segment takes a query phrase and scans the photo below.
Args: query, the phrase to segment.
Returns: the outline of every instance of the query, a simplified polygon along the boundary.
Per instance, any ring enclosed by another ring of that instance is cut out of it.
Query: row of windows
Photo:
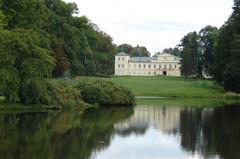
[[[156,72],[135,72],[137,73],[133,72],[129,72],[129,75],[156,75]],[[123,74],[123,72],[118,72],[119,74]]]
[[[119,61],[122,59],[119,57],[118,60]],[[124,61],[124,57],[123,56],[122,61]]]
[[[149,65],[143,64],[137,64],[139,65],[135,64],[134,63],[133,68],[136,68],[136,66],[139,66],[137,68],[150,68],[154,67],[153,68],[165,69],[169,68],[170,69],[174,68],[177,69],[177,65],[176,64],[170,65],[172,64],[168,65],[164,64],[166,65],[154,65],[151,67],[150,63]],[[120,69],[121,67],[124,68],[124,64],[121,65],[120,63],[118,66]],[[129,68],[131,68],[131,64],[130,63]]]

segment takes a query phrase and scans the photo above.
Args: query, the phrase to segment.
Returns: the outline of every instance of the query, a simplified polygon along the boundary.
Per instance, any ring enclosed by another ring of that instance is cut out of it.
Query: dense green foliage
[[[83,101],[79,90],[63,83],[55,82],[48,80],[54,77],[59,77],[68,76],[112,74],[114,67],[114,56],[116,53],[116,47],[112,42],[112,38],[105,33],[99,30],[95,24],[91,23],[89,19],[85,17],[76,17],[72,15],[78,13],[78,9],[75,3],[66,3],[61,0],[1,0],[0,3],[0,95],[3,95],[8,102],[18,102],[34,104],[42,104],[55,105],[61,107],[70,107],[79,108],[80,105],[83,108],[89,106]],[[123,93],[129,95],[127,90],[113,85],[107,84],[114,90],[104,90],[106,94],[110,99],[104,102],[100,102],[100,104],[115,104],[126,105],[133,102],[124,98]],[[119,96],[115,93],[120,93]]]
[[[191,32],[186,35],[182,38],[181,43],[174,48],[167,48],[162,51],[162,52],[166,52],[182,58],[182,65],[181,69],[182,73],[185,77],[199,77],[203,76],[203,74],[209,75],[213,75],[213,67],[214,57],[215,47],[218,37],[219,31],[216,27],[210,26],[208,25],[200,30],[199,33],[195,32]]]
[[[49,49],[48,51],[49,45],[48,40],[42,35],[32,30],[15,29],[10,31],[6,30],[0,32],[0,92],[5,96],[7,100],[11,102],[15,102],[20,101],[30,103],[45,103],[47,94],[46,79],[51,77],[51,74],[54,67],[54,61],[50,54]]]
[[[193,33],[189,33],[182,39],[181,44],[183,46],[182,51],[182,74],[186,76],[186,77],[191,76],[195,76],[201,74],[200,59],[200,51],[199,47],[198,38],[199,38],[197,33],[195,32],[191,32]]]
[[[101,105],[102,106],[114,106],[112,105],[119,106],[133,106],[134,104],[134,95],[128,90],[124,87],[116,85],[111,82],[105,81],[94,81],[88,82],[84,81],[86,82],[80,82],[77,88],[80,89],[84,101],[85,101],[92,104],[96,103]]]
[[[76,109],[74,110],[84,109],[90,107],[92,107],[91,106],[83,101],[80,90],[79,90],[75,88],[70,85],[60,81],[50,81],[48,84],[49,98],[48,105],[51,105],[65,109]]]
[[[199,40],[201,51],[201,68],[205,73],[209,75],[213,75],[213,71],[214,53],[214,49],[217,42],[218,34],[219,34],[219,30],[215,27],[210,26],[206,26],[206,27],[200,30],[199,34],[200,38]]]
[[[85,77],[80,79],[82,81],[96,81],[94,80],[110,81],[116,84],[121,85],[127,88],[132,91],[132,93],[136,96],[152,96],[175,97],[191,97],[196,98],[194,97],[205,98],[219,98],[223,97],[224,93],[223,92],[223,88],[218,85],[213,81],[205,80],[201,80],[187,79],[180,77],[115,77],[109,78],[89,77]]]
[[[78,9],[75,3],[66,3],[61,0],[1,0],[0,7],[0,27],[11,32],[16,29],[22,28],[22,32],[27,32],[28,30],[32,30],[45,37],[48,42],[49,47],[45,48],[50,52],[52,57],[54,57],[55,65],[53,72],[53,77],[61,77],[69,72],[73,75],[93,75],[96,73],[102,73],[109,74],[113,73],[114,60],[114,56],[116,52],[115,46],[112,42],[112,38],[105,33],[99,30],[95,24],[91,23],[89,19],[85,17],[75,17],[71,14],[78,13]]]
[[[138,45],[135,47],[132,46],[128,44],[124,44],[120,45],[117,47],[117,51],[118,53],[123,52],[129,54],[129,55],[135,57],[133,56],[144,57],[149,57],[151,55],[149,51],[148,51],[146,47],[142,46],[138,46]]]
[[[226,23],[221,27],[219,36],[216,48],[216,52],[214,58],[214,76],[216,80],[219,84],[223,85],[226,90],[232,90],[230,91],[240,92],[240,1],[236,0],[233,9],[234,10],[232,14]]]

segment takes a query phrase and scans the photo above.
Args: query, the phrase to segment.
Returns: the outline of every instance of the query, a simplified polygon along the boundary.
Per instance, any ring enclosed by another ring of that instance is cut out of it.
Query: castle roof
[[[154,60],[157,60],[157,57],[132,57],[131,56],[130,61],[135,62],[150,62]]]
[[[129,56],[129,55],[123,52],[116,54],[116,56]]]

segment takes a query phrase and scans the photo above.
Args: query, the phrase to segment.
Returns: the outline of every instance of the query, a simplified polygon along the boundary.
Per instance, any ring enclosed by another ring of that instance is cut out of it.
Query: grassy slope
[[[223,94],[223,89],[212,81],[204,80],[195,80],[187,79],[180,77],[129,77],[125,76],[123,77],[102,78],[98,77],[80,77],[79,80],[83,79],[84,80],[104,80],[111,81],[117,84],[119,84],[128,88],[133,92],[135,96],[161,96],[182,97],[211,97],[209,98],[221,97]]]

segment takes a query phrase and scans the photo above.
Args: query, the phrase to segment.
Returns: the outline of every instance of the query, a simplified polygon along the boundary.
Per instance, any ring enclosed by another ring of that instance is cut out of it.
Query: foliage
[[[120,106],[130,106],[134,105],[134,97],[132,93],[127,89],[121,86],[116,85],[111,82],[103,81],[90,81],[92,82],[81,81],[77,87],[77,88],[81,90],[81,93],[84,101],[85,101],[92,104],[96,103],[101,105],[102,106],[107,106],[111,105]]]
[[[214,75],[215,79],[219,84],[223,85],[226,90],[237,92],[239,93],[240,91],[240,84],[239,86],[240,80],[240,46],[240,13],[239,0],[236,0],[233,8],[234,10],[232,14],[229,18],[227,22],[221,27],[218,40],[217,42],[216,51],[214,58]]]
[[[10,31],[17,28],[34,30],[43,36],[49,37],[49,41],[50,47],[46,49],[54,54],[52,54],[55,60],[55,67],[53,73],[53,77],[62,77],[65,72],[71,72],[73,76],[84,75],[93,75],[96,73],[112,74],[114,69],[114,56],[116,53],[115,46],[112,42],[112,38],[108,35],[97,28],[95,24],[91,23],[89,19],[85,16],[79,17],[72,16],[79,11],[75,3],[67,3],[61,0],[40,0],[42,1],[34,0],[2,0],[0,6],[0,29],[3,27]]]
[[[188,33],[181,41],[182,51],[182,69],[181,67],[182,74],[186,76],[186,77],[191,76],[200,76],[202,70],[200,62],[200,51],[199,42],[199,37],[197,33],[195,32],[190,32],[192,33]]]
[[[202,66],[201,66],[205,73],[211,75],[213,74],[213,70],[214,52],[214,48],[216,44],[218,36],[219,33],[218,28],[214,27],[207,25],[209,26],[207,26],[200,30],[199,34],[200,38],[200,45],[202,53],[201,58],[201,62]]]
[[[175,56],[181,57],[181,49],[180,51],[179,46],[177,46],[173,48],[167,48],[163,49],[162,53],[167,53],[171,54]],[[158,52],[157,54],[159,54]]]
[[[60,81],[49,81],[48,86],[48,88],[50,99],[48,102],[49,105],[52,105],[57,106],[64,109],[68,109],[69,108],[74,109],[83,110],[91,106],[82,100],[82,97],[80,92],[78,89],[74,88],[68,84],[65,83]]]
[[[51,77],[51,75],[54,65],[54,61],[50,54],[48,50],[48,40],[47,38],[32,30],[14,29],[16,30],[9,31],[5,30],[0,32],[0,89],[2,93],[6,98],[9,102],[15,102],[19,101],[29,103],[45,103],[47,96],[46,79]]]
[[[117,48],[117,52],[119,52],[117,53],[124,52],[134,57],[134,56],[138,56],[143,57],[141,56],[149,57],[151,55],[149,51],[148,51],[146,47],[142,46],[138,46],[138,45],[135,47],[132,46],[128,44],[121,44],[123,45],[119,45]]]

